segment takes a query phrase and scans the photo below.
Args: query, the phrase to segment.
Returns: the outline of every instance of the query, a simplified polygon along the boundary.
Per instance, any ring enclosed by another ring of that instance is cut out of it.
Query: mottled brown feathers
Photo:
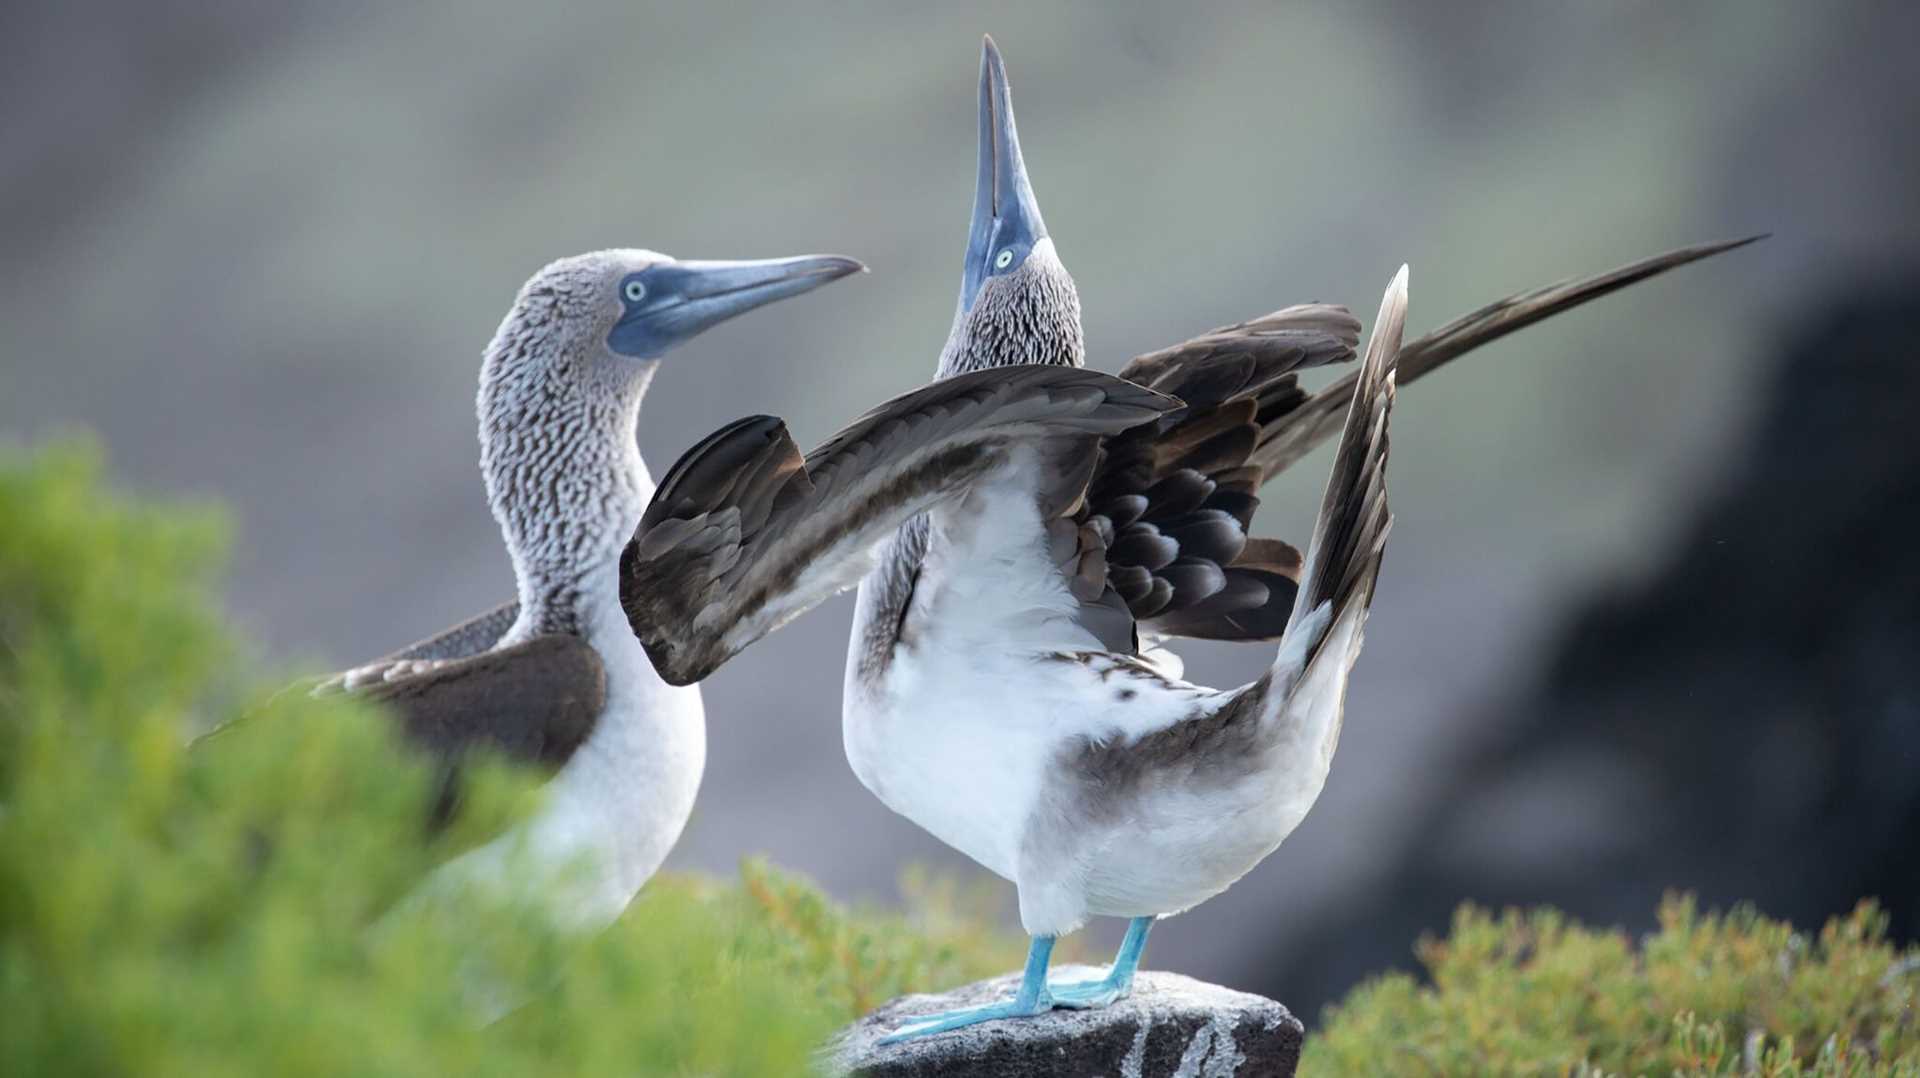
[[[1121,376],[1183,399],[1185,412],[1109,441],[1102,470],[1095,481],[1089,514],[1106,516],[1127,541],[1126,553],[1111,558],[1114,586],[1146,628],[1160,634],[1222,640],[1274,639],[1282,633],[1296,597],[1297,551],[1292,572],[1276,571],[1259,557],[1223,558],[1225,533],[1216,527],[1203,532],[1216,543],[1209,551],[1146,541],[1195,524],[1193,496],[1205,480],[1214,484],[1197,506],[1222,512],[1247,537],[1261,485],[1340,431],[1359,376],[1351,373],[1311,396],[1298,386],[1295,370],[1352,360],[1360,325],[1345,308],[1319,304],[1293,307],[1138,357],[1122,369]],[[1547,318],[1672,269],[1756,241],[1752,238],[1678,249],[1593,276],[1516,294],[1474,311],[1402,347],[1397,381],[1407,383],[1476,348]],[[1206,560],[1221,568],[1225,583],[1219,591],[1182,597],[1160,571],[1184,557]]]
[[[1545,319],[1678,267],[1757,242],[1763,235],[1738,240],[1685,247],[1637,261],[1597,275],[1561,282],[1510,296],[1484,306],[1404,345],[1397,383],[1406,385],[1472,350]],[[1268,478],[1286,469],[1339,430],[1347,403],[1351,399],[1357,375],[1349,374],[1328,386],[1264,432],[1253,460]]]
[[[1007,462],[1015,442],[1032,441],[1048,451],[1050,484],[1036,484],[1040,496],[1068,508],[1079,501],[1089,467],[1076,460],[1095,451],[1096,440],[1153,421],[1178,407],[1178,401],[1116,378],[1079,368],[1029,365],[962,373],[894,399],[858,419],[803,459],[782,424],[765,416],[739,421],[704,440],[670,469],[621,561],[621,595],[630,623],[663,677],[676,685],[697,681],[754,640],[835,592],[857,583],[869,550],[907,520]],[[1081,486],[1066,492],[1059,479],[1077,477]]]
[[[1114,590],[1149,632],[1221,640],[1269,639],[1280,635],[1293,600],[1292,580],[1263,562],[1243,560],[1262,476],[1249,462],[1267,428],[1309,399],[1297,382],[1298,370],[1351,359],[1360,326],[1344,308],[1315,304],[1288,308],[1245,323],[1214,330],[1181,345],[1139,357],[1124,367],[1121,376],[1182,399],[1185,410],[1107,441],[1104,459],[1089,496],[1088,521],[1104,523],[1114,535],[1109,553]]]
[[[368,687],[362,694],[395,710],[409,738],[438,753],[455,757],[477,747],[489,748],[521,761],[557,767],[565,763],[592,731],[606,701],[606,675],[600,657],[583,638],[565,635],[542,635],[517,645],[462,659],[446,661],[422,673]]]

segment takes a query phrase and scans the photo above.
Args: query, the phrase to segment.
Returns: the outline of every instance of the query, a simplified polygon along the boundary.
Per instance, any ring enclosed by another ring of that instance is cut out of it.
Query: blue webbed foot
[[[880,1040],[879,1044],[889,1044],[912,1038],[946,1032],[985,1022],[1009,1018],[1028,1017],[1044,1013],[1056,1005],[1044,990],[1029,1001],[1017,995],[1015,999],[917,1017]]]
[[[1108,1006],[1128,995],[1153,921],[1152,917],[1139,917],[1132,921],[1113,965],[1106,976],[1098,980],[1074,982],[1047,986],[1055,1006],[1073,1009],[1092,1009]]]
[[[1048,986],[1055,1007],[1071,1009],[1095,1009],[1107,1006],[1126,996],[1130,990],[1130,985],[1114,984],[1111,978],[1094,981],[1086,981]]]
[[[1015,997],[1011,1000],[916,1017],[880,1040],[879,1044],[889,1044],[911,1038],[936,1034],[994,1020],[1038,1015],[1052,1010],[1054,1003],[1047,989],[1045,977],[1054,941],[1053,937],[1037,936],[1032,940],[1021,983]]]

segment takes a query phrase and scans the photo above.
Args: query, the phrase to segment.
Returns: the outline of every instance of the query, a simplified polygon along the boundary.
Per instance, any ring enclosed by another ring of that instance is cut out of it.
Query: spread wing
[[[1731,241],[1687,247],[1646,258],[1595,276],[1564,281],[1497,300],[1403,346],[1397,381],[1405,386],[1472,350],[1538,322],[1686,264],[1760,241],[1764,234]],[[1268,478],[1284,470],[1340,430],[1344,413],[1353,393],[1357,375],[1350,373],[1309,399],[1264,436],[1252,460]]]
[[[880,405],[803,458],[780,420],[762,416],[740,420],[709,436],[677,461],[658,489],[621,563],[621,595],[630,623],[664,678],[675,685],[697,681],[757,639],[836,592],[852,587],[871,567],[875,547],[908,520],[1025,459],[1012,451],[1025,441],[1078,441],[1086,467],[1064,464],[1061,474],[1078,476],[1069,498],[1080,498],[1094,458],[1093,441],[1154,421],[1179,406],[1176,401],[1118,378],[1078,368],[1033,365],[976,371],[937,382]]]
[[[1139,357],[1123,368],[1120,376],[1183,400],[1186,409],[1109,439],[1089,493],[1086,522],[1106,545],[1107,581],[1142,627],[1152,633],[1219,639],[1258,639],[1276,636],[1283,630],[1300,566],[1300,553],[1280,541],[1248,539],[1264,474],[1250,462],[1263,437],[1309,400],[1297,379],[1298,370],[1351,360],[1360,326],[1345,308],[1317,304],[1288,308],[1249,322],[1218,329],[1175,347]]]
[[[1295,371],[1353,359],[1360,325],[1341,306],[1293,307],[1132,360],[1120,375],[1186,401],[1187,410],[1110,440],[1091,489],[1085,520],[1104,547],[1109,584],[1148,633],[1220,640],[1273,639],[1282,633],[1294,602],[1301,566],[1299,551],[1277,540],[1250,537],[1259,486],[1340,431],[1359,376],[1351,373],[1311,396],[1298,386]],[[1501,299],[1405,345],[1400,354],[1398,382],[1411,382],[1469,351],[1534,323],[1672,269],[1756,241],[1749,239],[1683,248],[1586,278],[1564,282]]]

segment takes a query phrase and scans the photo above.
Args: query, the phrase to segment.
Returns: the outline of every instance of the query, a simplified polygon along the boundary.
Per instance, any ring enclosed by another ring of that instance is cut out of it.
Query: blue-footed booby
[[[1146,638],[1186,637],[1233,641],[1272,640],[1282,631],[1300,571],[1299,551],[1284,542],[1250,536],[1259,487],[1337,433],[1358,377],[1351,373],[1313,394],[1298,385],[1299,370],[1353,361],[1361,327],[1345,307],[1315,302],[1286,308],[1135,357],[1121,368],[1120,376],[1183,400],[1184,410],[1108,442],[1091,484],[1085,522],[1105,546],[1102,571],[1127,614],[1111,630],[1122,635],[1136,626]],[[976,189],[957,311],[935,375],[1014,363],[1085,364],[1078,294],[1043,220],[1022,156],[1004,62],[991,38],[984,40],[979,77]],[[1667,271],[1759,240],[1757,236],[1672,250],[1590,277],[1569,280],[1502,298],[1405,344],[1397,376],[1404,385],[1500,337]],[[861,601],[878,602],[880,594],[908,594],[925,540],[916,523],[906,528]],[[879,637],[855,636],[853,657],[885,651],[887,616],[862,619]],[[1170,652],[1154,650],[1157,662],[1177,664]]]
[[[958,372],[882,407],[803,459],[777,421],[757,416],[716,432],[675,464],[646,510],[621,573],[629,621],[667,682],[693,683],[753,641],[854,580],[911,520],[925,537],[914,586],[902,609],[862,605],[856,641],[890,639],[886,654],[851,656],[846,743],[857,774],[889,805],[1018,885],[1022,920],[1034,939],[1016,999],[925,1019],[900,1032],[908,1036],[1068,1006],[1101,1006],[1126,992],[1150,919],[1189,908],[1229,886],[1279,844],[1304,817],[1324,783],[1339,731],[1347,675],[1357,653],[1390,521],[1385,494],[1386,425],[1406,303],[1405,268],[1391,283],[1363,366],[1288,626],[1267,675],[1227,692],[1181,682],[1106,640],[1113,613],[1087,581],[1103,571],[1080,523],[1103,444],[1177,415],[1180,403],[1130,382],[1067,365],[1023,364]],[[1045,979],[1053,941],[1096,915],[1133,917],[1127,953],[1111,979],[1053,987]],[[1043,405],[1058,414],[1045,429],[1030,429]],[[973,425],[969,438],[943,437],[957,422]],[[1009,421],[975,418],[984,409]]]
[[[1099,1006],[1127,993],[1153,918],[1184,909],[1221,890],[1279,844],[1318,794],[1339,728],[1341,688],[1355,653],[1387,522],[1382,483],[1386,413],[1395,374],[1408,381],[1506,333],[1743,241],[1673,251],[1608,273],[1502,299],[1401,348],[1405,277],[1389,289],[1366,366],[1315,396],[1298,387],[1298,369],[1353,360],[1360,326],[1344,308],[1318,304],[1284,309],[1133,360],[1121,376],[1181,398],[1185,407],[1105,439],[1094,456],[1055,455],[1046,499],[1012,481],[980,487],[958,504],[912,519],[884,544],[860,592],[847,669],[844,741],[856,774],[884,802],[1019,886],[1023,922],[1035,940],[1024,985],[1013,1002],[914,1023],[907,1036],[1059,1006]],[[1083,364],[1078,296],[1047,232],[1021,158],[1003,62],[989,39],[980,72],[980,160],[961,294],[936,376],[945,379],[1012,364]],[[1343,428],[1347,430],[1308,558],[1283,543],[1247,536],[1261,483]],[[1239,690],[1220,692],[1180,682],[1162,655],[1142,654],[1143,635],[1281,641],[1268,676]],[[1043,980],[1053,938],[1097,914],[1133,919],[1112,971],[1096,982],[1050,987]],[[697,676],[731,651],[709,649],[705,664],[665,670],[671,682]],[[648,639],[655,660],[676,650],[673,640]]]
[[[533,869],[566,867],[543,897],[562,925],[595,928],[614,919],[666,857],[689,817],[705,760],[704,714],[698,688],[664,683],[648,662],[620,609],[620,559],[655,488],[634,441],[642,398],[663,355],[710,327],[759,306],[812,290],[864,268],[838,255],[757,261],[683,261],[646,250],[606,250],[555,261],[527,280],[484,353],[476,405],[485,491],[512,560],[518,600],[322,685],[387,702],[410,736],[451,760],[479,745],[557,769],[540,810],[513,833],[463,855],[442,869],[437,880],[497,879],[510,855],[536,858]]]

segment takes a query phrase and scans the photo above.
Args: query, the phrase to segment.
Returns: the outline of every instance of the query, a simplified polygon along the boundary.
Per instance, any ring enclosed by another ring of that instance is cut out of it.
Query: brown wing
[[[1108,440],[1089,494],[1086,521],[1106,542],[1105,558],[1113,591],[1150,633],[1233,640],[1277,637],[1284,628],[1300,565],[1300,553],[1280,541],[1248,539],[1262,474],[1248,462],[1267,430],[1309,400],[1297,381],[1298,370],[1352,359],[1360,325],[1345,308],[1316,304],[1285,309],[1253,321],[1219,329],[1175,347],[1139,357],[1122,369],[1121,376],[1183,400],[1184,410]]]
[[[1352,359],[1359,325],[1343,308],[1320,306],[1290,309],[1135,359],[1121,375],[1182,398],[1190,407],[1178,416],[1112,441],[1094,484],[1088,519],[1107,522],[1110,582],[1148,632],[1220,640],[1272,639],[1284,630],[1300,570],[1299,551],[1276,540],[1248,539],[1259,487],[1340,430],[1359,375],[1351,373],[1311,396],[1298,387],[1293,370]],[[1668,270],[1757,241],[1758,237],[1678,249],[1601,274],[1518,294],[1488,305],[1403,346],[1398,381],[1408,383],[1483,344]],[[1309,353],[1297,363],[1288,352],[1290,332]]]
[[[891,400],[854,422],[804,459],[779,419],[753,416],[723,428],[686,453],[664,478],[621,562],[622,600],[632,626],[664,678],[675,685],[697,681],[758,638],[837,592],[852,587],[869,568],[874,548],[904,522],[1023,458],[1012,452],[1021,442],[1075,443],[1089,460],[1096,440],[1150,422],[1178,407],[1178,402],[1128,382],[1085,369],[1035,365],[982,370],[946,379]],[[1077,502],[1090,469],[1061,456],[1059,473],[1081,483],[1063,497]]]
[[[321,682],[315,691],[358,690],[432,670],[450,660],[466,658],[484,652],[501,639],[517,619],[519,610],[517,601],[509,601],[489,611],[369,663],[349,669]]]
[[[499,617],[511,603],[386,658],[323,681],[305,690],[318,694],[351,693],[386,704],[409,740],[441,758],[440,785],[429,819],[434,828],[448,821],[458,799],[460,760],[474,748],[490,749],[525,764],[553,768],[563,765],[590,735],[606,703],[606,670],[597,652],[580,637],[545,634],[513,646],[453,659],[401,658],[464,645],[458,642],[491,632],[488,619]],[[248,720],[243,717],[203,736],[216,737],[239,729]]]
[[[598,653],[580,637],[555,634],[535,637],[522,643],[462,659],[440,661],[425,670],[357,690],[364,697],[384,703],[396,714],[409,738],[441,755],[456,757],[476,747],[489,748],[526,763],[556,767],[565,763],[592,731],[606,701],[606,673]]]
[[[1408,384],[1472,350],[1545,319],[1687,264],[1757,242],[1766,236],[1758,235],[1737,240],[1682,248],[1631,263],[1599,275],[1560,282],[1495,301],[1409,343],[1402,349],[1398,383]],[[1332,384],[1266,430],[1252,460],[1266,478],[1278,474],[1337,432],[1357,378],[1350,374]]]

